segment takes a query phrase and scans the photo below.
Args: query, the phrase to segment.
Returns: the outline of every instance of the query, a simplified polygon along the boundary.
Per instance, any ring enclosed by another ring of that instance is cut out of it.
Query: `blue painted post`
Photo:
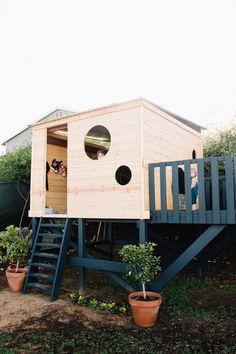
[[[226,225],[211,225],[208,229],[203,232],[180,256],[162,273],[158,279],[151,284],[151,290],[158,291],[164,287],[169,280],[170,280],[178,273],[195,257],[222,231],[223,231]]]
[[[139,243],[142,244],[146,243],[147,241],[147,224],[145,220],[139,220],[138,224],[139,226]]]
[[[111,260],[113,259],[113,243],[112,228],[112,223],[110,222],[108,222],[108,232],[107,230],[108,234],[109,250],[110,261]]]
[[[78,255],[79,259],[85,258],[86,257],[85,240],[85,219],[80,219],[82,218],[78,219]],[[83,267],[79,267],[79,293],[82,294],[84,293],[85,287],[86,273],[86,269]]]
[[[156,222],[156,218],[155,201],[155,187],[154,172],[154,168],[153,164],[149,164],[149,199],[150,211],[151,217],[153,222]]]
[[[32,248],[33,246],[35,241],[37,230],[38,223],[37,218],[33,217],[35,218],[32,218]]]
[[[173,223],[179,223],[179,181],[178,166],[176,162],[173,162],[172,167],[172,184],[173,202]]]
[[[165,223],[167,223],[167,204],[166,185],[166,167],[165,163],[160,163],[160,184],[161,202],[161,221]]]
[[[184,163],[185,181],[185,189],[186,207],[186,223],[192,224],[192,207],[191,188],[191,173],[190,169],[191,165],[190,164],[190,160],[185,160]]]
[[[199,159],[197,163],[198,178],[199,192],[199,222],[200,224],[204,224],[206,221],[206,194],[205,187],[204,168],[204,161],[203,159]]]
[[[219,189],[219,183],[218,166],[218,162],[217,158],[212,158],[211,161],[211,170],[212,190],[212,209],[213,223],[215,224],[220,223],[220,208]]]
[[[226,184],[226,192],[227,212],[227,222],[230,224],[234,224],[235,222],[235,217],[234,198],[234,192],[235,194],[234,187],[233,167],[233,162],[231,157],[226,157],[225,160],[225,164]]]

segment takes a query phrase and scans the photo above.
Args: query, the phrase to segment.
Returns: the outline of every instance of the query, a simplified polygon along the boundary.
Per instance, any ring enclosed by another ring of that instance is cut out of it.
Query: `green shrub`
[[[18,182],[16,181],[28,182],[30,181],[31,165],[31,146],[27,145],[7,154],[0,157],[0,183],[7,182]]]

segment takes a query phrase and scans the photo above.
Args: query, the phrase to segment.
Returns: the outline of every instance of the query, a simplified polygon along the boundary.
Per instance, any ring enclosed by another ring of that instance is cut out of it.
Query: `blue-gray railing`
[[[155,163],[149,164],[149,193],[151,220],[155,223],[166,223],[211,224],[235,224],[235,212],[236,200],[235,196],[236,186],[236,157],[214,157],[208,158]],[[191,183],[191,167],[197,168],[198,194],[197,210],[192,210]],[[185,206],[184,210],[180,210],[179,205],[179,166],[184,170]],[[171,209],[167,198],[167,186],[171,184],[172,205]],[[157,173],[159,174],[159,179],[160,187],[155,184]],[[157,211],[157,197],[159,200],[160,207]],[[171,170],[171,173],[167,172],[167,168]]]

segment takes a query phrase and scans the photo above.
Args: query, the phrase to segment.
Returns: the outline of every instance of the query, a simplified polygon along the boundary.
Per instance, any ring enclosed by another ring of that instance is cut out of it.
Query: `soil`
[[[76,290],[78,274],[78,269],[67,267],[60,293],[59,300],[52,302],[48,301],[48,296],[37,293],[31,293],[26,295],[11,293],[8,288],[4,270],[0,270],[0,335],[11,335],[10,339],[4,341],[4,349],[0,347],[0,353],[95,353],[181,353],[227,353],[232,354],[236,352],[236,319],[235,315],[236,305],[236,273],[235,246],[230,252],[222,254],[218,259],[208,264],[204,276],[212,280],[212,288],[207,287],[200,291],[192,301],[192,307],[196,306],[204,316],[197,316],[191,313],[175,315],[173,316],[165,310],[160,310],[157,325],[150,329],[141,329],[134,325],[131,314],[125,315],[119,315],[92,309],[77,305],[69,301],[68,294]],[[128,295],[123,291],[116,288],[113,292],[102,273],[90,271],[88,278],[88,294],[102,298],[105,293],[116,299],[125,299]],[[207,316],[214,311],[221,312],[219,316]],[[61,344],[59,338],[65,338],[66,344]],[[181,274],[182,278],[190,274]],[[50,343],[46,340],[50,336]],[[11,351],[16,347],[18,351]],[[71,337],[76,333],[77,337]]]

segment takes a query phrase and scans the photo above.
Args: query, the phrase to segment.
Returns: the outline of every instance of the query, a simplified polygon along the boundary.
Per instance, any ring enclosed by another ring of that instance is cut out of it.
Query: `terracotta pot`
[[[16,266],[15,264],[11,264],[7,267],[7,271],[11,272],[15,272],[16,270]],[[22,265],[18,266],[18,271],[27,273],[28,269],[28,266],[23,266],[25,265],[21,266]]]
[[[151,292],[146,292],[147,296],[150,296],[155,298],[155,300],[145,301],[140,300],[136,300],[135,297],[141,297],[143,296],[143,292],[134,292],[129,295],[128,300],[131,307],[131,309],[134,321],[138,326],[143,327],[153,327],[156,323],[156,321],[159,310],[160,304],[161,306],[162,299],[161,295],[159,293]]]
[[[23,269],[19,269],[17,273],[13,270],[7,270],[6,272],[6,276],[7,278],[10,291],[15,292],[21,292],[23,288],[24,282],[26,275],[27,270]]]

